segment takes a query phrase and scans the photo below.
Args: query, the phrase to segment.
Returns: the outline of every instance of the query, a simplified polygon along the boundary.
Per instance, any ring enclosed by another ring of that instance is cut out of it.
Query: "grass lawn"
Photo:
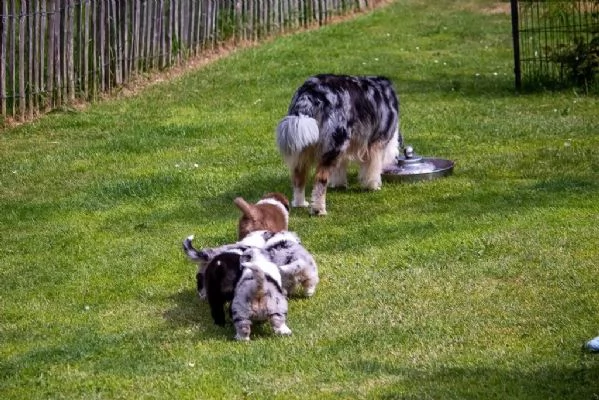
[[[26,125],[4,129],[0,134],[0,396],[4,399],[525,399],[597,399],[599,395],[599,356],[581,351],[581,345],[599,332],[599,100],[570,91],[517,94],[513,88],[509,3],[486,0],[454,1],[400,0],[384,8],[342,23],[273,40],[258,47],[240,50],[201,69],[152,86],[133,97],[108,100],[79,111],[56,112]],[[326,218],[309,217],[307,210],[293,210],[289,223],[318,261],[322,280],[313,299],[290,299],[289,322],[293,337],[274,337],[269,327],[256,328],[250,343],[233,342],[234,328],[213,326],[207,305],[195,297],[194,267],[180,251],[181,240],[193,233],[199,246],[214,246],[234,241],[239,213],[231,200],[240,195],[254,201],[267,191],[291,193],[289,177],[274,144],[274,127],[286,111],[294,90],[310,75],[323,72],[385,75],[393,80],[401,99],[401,125],[406,142],[421,154],[452,159],[457,163],[452,177],[415,184],[386,183],[380,192],[362,192],[356,182],[357,169],[351,169],[349,190],[329,192]]]

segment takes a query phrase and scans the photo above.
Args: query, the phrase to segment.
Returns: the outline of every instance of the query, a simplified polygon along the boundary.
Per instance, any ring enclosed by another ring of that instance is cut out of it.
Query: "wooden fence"
[[[123,0],[0,0],[0,110],[4,119],[28,119],[38,113],[58,108],[75,100],[93,101],[100,93],[106,93],[130,80],[139,73],[163,69],[183,63],[193,57],[201,57],[204,52],[216,49],[223,43],[236,43],[259,40],[265,37],[315,24],[325,24],[334,17],[376,6],[382,0]]]

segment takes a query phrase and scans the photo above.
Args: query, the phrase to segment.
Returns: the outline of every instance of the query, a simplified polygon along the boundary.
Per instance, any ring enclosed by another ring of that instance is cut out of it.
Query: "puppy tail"
[[[193,247],[192,242],[194,238],[194,235],[190,235],[184,240],[182,245],[183,251],[187,256],[190,260],[195,262],[208,260],[207,254],[203,251],[199,251]]]
[[[234,199],[234,203],[242,212],[245,216],[251,220],[255,221],[259,219],[260,217],[253,206],[245,201],[242,197],[238,197]]]
[[[263,270],[260,266],[253,263],[249,263],[244,267],[248,268],[253,271],[253,276],[256,282],[256,297],[264,297],[266,293],[265,286],[265,282],[266,278]]]
[[[283,118],[279,123],[276,130],[276,140],[280,153],[286,155],[291,155],[299,153],[304,149],[317,143],[319,139],[319,128],[316,120],[313,118],[301,114],[299,115],[289,115]]]

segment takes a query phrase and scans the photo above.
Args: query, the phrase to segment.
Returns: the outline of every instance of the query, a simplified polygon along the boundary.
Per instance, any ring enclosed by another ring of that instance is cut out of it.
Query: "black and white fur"
[[[205,248],[198,250],[194,247],[192,243],[194,236],[190,234],[183,242],[183,250],[189,260],[199,265],[196,272],[196,287],[198,295],[201,299],[206,299],[206,282],[205,275],[206,269],[210,262],[218,255],[225,253],[231,253],[240,256],[248,247],[263,247],[265,243],[265,239],[261,236],[255,235],[232,244],[229,244],[214,248]]]
[[[231,306],[231,312],[236,331],[235,339],[245,341],[250,340],[251,326],[253,322],[269,321],[275,333],[279,335],[288,335],[292,333],[286,323],[288,308],[288,302],[281,285],[281,277],[277,266],[269,260],[267,255],[259,248],[248,248],[241,256],[242,275],[237,284]]]
[[[399,155],[399,146],[402,142],[399,127],[399,101],[391,81],[384,77],[376,76],[352,76],[323,74],[310,77],[295,92],[288,110],[288,115],[279,122],[276,131],[276,139],[279,150],[290,170],[293,183],[293,194],[292,207],[306,207],[310,205],[305,199],[305,188],[308,174],[312,166],[316,164],[316,169],[311,198],[311,212],[316,215],[326,215],[326,193],[327,185],[334,187],[347,186],[347,166],[350,160],[360,163],[359,179],[362,187],[373,190],[381,189],[381,173],[384,165],[392,162]]]
[[[289,231],[284,231],[275,233],[263,230],[251,232],[242,240],[233,244],[229,244],[214,248],[205,248],[197,251],[192,245],[193,235],[185,239],[183,243],[183,249],[190,260],[198,264],[198,269],[196,273],[196,282],[198,295],[201,299],[206,299],[206,267],[218,254],[231,253],[239,255],[249,248],[253,247],[263,249],[269,257],[270,261],[278,266],[282,279],[282,287],[288,295],[298,293],[298,288],[306,298],[313,296],[319,281],[318,268],[313,256],[305,249],[296,233]]]
[[[236,287],[242,275],[241,262],[240,264],[241,255],[233,252],[225,252],[214,257],[208,264],[205,269],[203,276],[206,298],[210,307],[212,317],[216,325],[224,326],[226,321],[225,312],[226,305],[231,303],[234,297]]]
[[[258,231],[251,234],[253,236],[262,236],[265,240],[263,247],[264,252],[268,253],[269,258],[278,268],[281,274],[282,280],[282,286],[288,295],[294,294],[301,290],[301,294],[307,297],[313,296],[319,282],[319,278],[317,265],[313,257],[305,248],[301,243],[300,239],[294,232],[284,231],[275,233],[264,231]],[[258,238],[254,241],[258,242]]]

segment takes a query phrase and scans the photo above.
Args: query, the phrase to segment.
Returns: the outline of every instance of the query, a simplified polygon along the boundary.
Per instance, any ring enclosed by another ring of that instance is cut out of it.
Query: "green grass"
[[[259,47],[244,49],[185,76],[151,86],[135,97],[105,101],[78,112],[53,113],[34,122],[2,131],[0,142],[0,399],[80,398],[283,399],[596,399],[599,395],[599,358],[581,350],[582,343],[599,333],[599,200],[599,100],[570,91],[517,94],[513,90],[510,15],[487,12],[496,2],[480,0],[470,2],[401,0],[391,6],[340,24],[271,41]],[[232,325],[222,329],[212,324],[207,305],[195,298],[194,269],[179,250],[182,239],[193,232],[199,245],[214,246],[235,240],[238,212],[231,200],[239,194],[253,201],[271,189],[291,194],[288,174],[274,146],[274,126],[285,113],[294,90],[309,75],[323,72],[387,75],[394,81],[402,101],[402,129],[406,140],[418,153],[456,160],[453,177],[415,184],[386,183],[380,192],[361,192],[352,168],[350,190],[329,192],[327,218],[311,218],[305,210],[293,210],[290,223],[319,263],[321,281],[314,299],[290,301],[289,323],[293,337],[275,338],[268,327],[257,328],[250,343],[234,343]]]

